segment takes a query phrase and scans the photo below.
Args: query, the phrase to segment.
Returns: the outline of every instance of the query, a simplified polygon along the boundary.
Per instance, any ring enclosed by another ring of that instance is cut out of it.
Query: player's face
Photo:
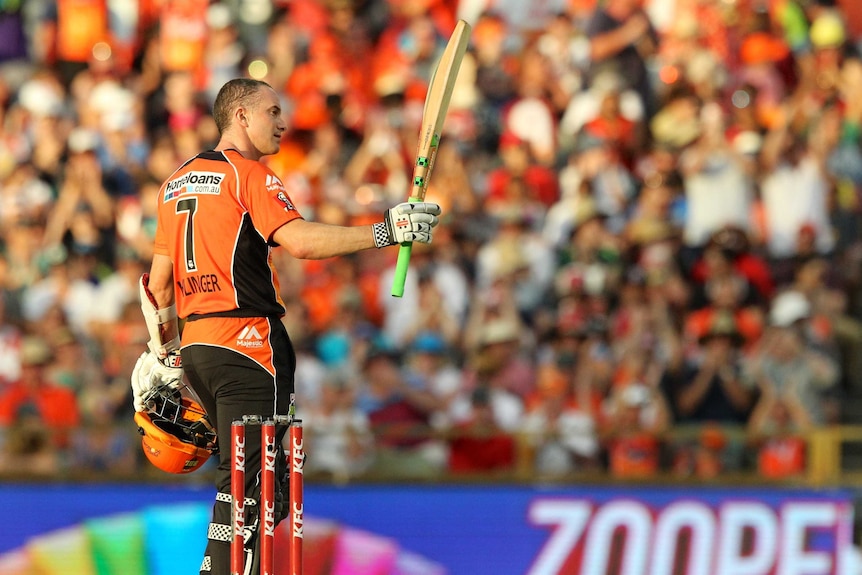
[[[275,91],[269,88],[261,88],[258,103],[249,109],[248,120],[248,136],[252,144],[260,156],[275,154],[279,151],[281,137],[286,128],[279,99]]]

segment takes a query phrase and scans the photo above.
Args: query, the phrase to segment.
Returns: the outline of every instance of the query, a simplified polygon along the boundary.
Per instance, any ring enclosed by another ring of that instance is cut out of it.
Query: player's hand
[[[146,407],[146,401],[151,390],[165,385],[176,387],[182,382],[183,374],[181,356],[175,352],[170,354],[164,359],[160,359],[150,351],[146,351],[139,357],[131,374],[131,384],[133,395],[134,408],[136,412],[144,411]]]
[[[423,202],[406,202],[397,205],[384,213],[384,222],[374,225],[375,244],[378,248],[408,242],[432,243],[432,229],[438,224],[441,211],[439,204]]]

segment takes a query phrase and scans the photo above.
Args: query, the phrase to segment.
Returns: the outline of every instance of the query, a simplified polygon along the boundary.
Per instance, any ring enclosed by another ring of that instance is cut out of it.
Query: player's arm
[[[173,272],[173,268],[172,263],[169,257],[161,254],[154,254],[149,275],[148,288],[156,303],[159,309],[169,308],[167,307],[174,305]]]
[[[179,349],[179,334],[173,287],[173,267],[170,258],[165,255],[155,254],[153,260],[149,274],[144,274],[140,280],[140,291],[141,307],[150,336],[148,347],[159,359],[164,360]]]
[[[174,385],[181,382],[183,374],[181,357],[179,351],[180,341],[173,287],[173,269],[170,257],[155,253],[149,274],[144,274],[140,279],[139,286],[141,302],[141,308],[150,337],[148,348],[139,358],[133,370],[131,380],[135,410],[140,411],[146,409],[147,396],[153,389],[166,385]]]
[[[404,202],[386,211],[382,222],[364,226],[338,226],[308,221],[299,218],[288,222],[276,229],[272,236],[273,241],[284,248],[294,257],[300,259],[324,259],[347,254],[374,247],[379,248],[409,242],[431,243],[432,237],[432,229],[439,222],[440,206],[436,204],[423,202],[411,203]]]

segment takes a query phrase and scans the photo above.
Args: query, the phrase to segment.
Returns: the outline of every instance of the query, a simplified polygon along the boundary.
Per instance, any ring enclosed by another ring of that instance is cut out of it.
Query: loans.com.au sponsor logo
[[[258,348],[263,346],[263,339],[260,333],[255,326],[245,326],[238,336],[236,343],[238,347],[253,348]]]
[[[193,171],[185,174],[168,182],[165,187],[164,200],[167,201],[177,197],[183,194],[220,194],[220,185],[225,176],[222,174],[213,172]]]

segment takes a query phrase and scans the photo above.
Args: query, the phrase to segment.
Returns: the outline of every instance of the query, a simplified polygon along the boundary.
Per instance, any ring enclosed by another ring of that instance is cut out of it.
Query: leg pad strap
[[[231,525],[215,523],[210,523],[208,527],[208,532],[207,537],[211,540],[225,542],[230,542],[232,538],[232,529]]]
[[[216,501],[227,503],[232,503],[232,498],[231,494],[219,492],[216,495]],[[249,498],[247,496],[244,500],[244,506],[256,506],[258,501],[253,498]]]

